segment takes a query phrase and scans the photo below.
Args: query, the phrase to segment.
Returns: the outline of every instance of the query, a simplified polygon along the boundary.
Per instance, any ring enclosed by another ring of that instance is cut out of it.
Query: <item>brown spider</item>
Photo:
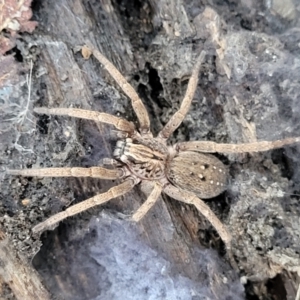
[[[217,196],[226,189],[227,173],[226,168],[220,160],[208,153],[220,152],[225,153],[237,153],[266,151],[289,144],[300,142],[300,137],[286,139],[274,141],[265,141],[242,144],[219,144],[207,141],[194,141],[178,143],[168,147],[166,141],[181,123],[189,110],[198,82],[198,74],[206,52],[202,51],[196,62],[190,78],[185,96],[179,109],[155,138],[150,131],[150,122],[148,114],[141,100],[133,88],[115,67],[98,51],[88,42],[88,47],[96,58],[105,68],[119,85],[124,92],[131,100],[132,105],[140,124],[139,132],[132,123],[124,119],[105,113],[73,108],[48,108],[42,107],[33,109],[36,113],[51,115],[63,115],[105,123],[113,125],[118,131],[120,139],[117,143],[114,153],[114,159],[107,159],[103,161],[114,165],[116,169],[109,169],[102,167],[82,168],[78,167],[64,168],[53,168],[14,170],[7,170],[10,174],[14,175],[48,177],[89,177],[107,179],[123,179],[122,183],[113,187],[106,192],[95,196],[88,199],[52,216],[43,222],[33,227],[33,232],[37,233],[53,227],[62,220],[127,193],[136,185],[141,183],[141,188],[148,194],[148,198],[140,208],[133,214],[132,219],[137,222],[148,212],[158,199],[162,192],[179,201],[194,205],[208,220],[216,230],[225,244],[227,249],[230,249],[231,235],[226,228],[212,211],[200,198],[208,199]]]

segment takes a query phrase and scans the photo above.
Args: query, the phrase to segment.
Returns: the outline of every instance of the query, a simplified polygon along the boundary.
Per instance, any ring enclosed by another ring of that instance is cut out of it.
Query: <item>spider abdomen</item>
[[[189,151],[184,151],[178,153],[169,163],[167,168],[166,175],[171,182],[176,186],[182,189],[193,192],[201,198],[207,199],[215,197],[221,193],[226,189],[227,181],[227,171],[225,166],[219,159],[212,155]]]

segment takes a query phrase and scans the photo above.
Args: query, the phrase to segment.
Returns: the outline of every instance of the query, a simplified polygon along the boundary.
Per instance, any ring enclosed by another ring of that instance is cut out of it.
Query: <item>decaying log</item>
[[[1,288],[5,285],[9,286],[15,298],[19,300],[26,300],[41,299],[45,300],[50,299],[50,295],[44,286],[39,275],[35,269],[31,266],[27,260],[18,253],[16,251],[11,245],[8,237],[6,237],[4,232],[0,230],[0,276]],[[8,295],[3,295],[1,290],[2,297]]]

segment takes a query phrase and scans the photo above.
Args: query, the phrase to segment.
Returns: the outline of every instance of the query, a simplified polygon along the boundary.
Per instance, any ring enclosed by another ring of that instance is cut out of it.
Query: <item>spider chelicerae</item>
[[[216,230],[225,244],[226,248],[230,250],[231,235],[223,223],[218,218],[205,202],[200,199],[207,199],[217,196],[226,189],[227,175],[227,169],[219,159],[209,153],[238,153],[266,151],[286,145],[300,142],[300,137],[288,138],[282,140],[257,142],[242,144],[223,144],[207,141],[199,141],[181,142],[171,146],[167,144],[167,140],[170,136],[179,126],[189,110],[198,82],[198,74],[206,52],[202,51],[196,61],[188,84],[186,93],[179,109],[171,118],[155,138],[151,132],[149,116],[144,105],[136,92],[112,63],[107,60],[89,41],[87,47],[104,67],[119,85],[123,91],[130,99],[140,125],[139,129],[135,128],[134,124],[124,119],[106,113],[74,108],[47,108],[43,107],[35,108],[34,111],[39,114],[71,116],[77,118],[86,119],[109,124],[117,128],[119,138],[113,155],[115,159],[104,159],[105,164],[112,164],[115,168],[106,168],[98,166],[87,168],[76,167],[66,168],[48,168],[36,169],[8,170],[8,174],[25,176],[54,177],[89,177],[107,179],[122,179],[122,183],[113,187],[106,192],[90,198],[54,215],[33,227],[33,232],[38,233],[54,227],[57,223],[66,218],[125,194],[131,190],[134,186],[139,184],[148,197],[139,209],[133,214],[132,219],[137,222],[148,212],[158,199],[162,192],[175,199],[185,203],[194,205],[208,220]]]

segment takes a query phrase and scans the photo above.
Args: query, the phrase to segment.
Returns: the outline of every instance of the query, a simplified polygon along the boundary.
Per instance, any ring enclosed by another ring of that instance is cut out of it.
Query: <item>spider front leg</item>
[[[88,199],[84,201],[74,205],[68,208],[64,211],[58,213],[52,216],[43,222],[39,224],[32,228],[33,233],[39,233],[47,229],[51,229],[58,223],[66,218],[77,214],[97,205],[100,205],[112,199],[123,195],[130,191],[138,182],[134,178],[130,178],[118,185],[113,187],[106,192],[95,196]]]
[[[108,169],[101,167],[92,167],[88,168],[74,167],[69,168],[43,168],[31,169],[11,170],[7,170],[7,173],[11,175],[19,175],[27,177],[88,177],[97,178],[108,179],[112,180],[121,178],[126,174],[126,170],[122,168],[116,169]]]
[[[71,168],[52,168],[34,169],[12,170],[7,170],[7,173],[13,175],[18,175],[30,177],[34,176],[41,177],[87,177],[107,179],[119,179],[128,175],[125,168],[112,169],[108,169],[101,167],[82,168],[78,167],[73,167]],[[96,205],[99,205],[128,192],[135,185],[140,181],[129,177],[126,181],[119,185],[112,188],[107,192],[93,197],[70,207],[66,210],[55,215],[43,222],[37,225],[33,229],[34,234],[52,227],[63,219],[86,210]]]
[[[71,168],[52,168],[34,169],[12,170],[7,170],[7,173],[11,175],[18,175],[30,177],[35,177],[33,176],[40,177],[87,177],[107,179],[118,179],[124,177],[126,170],[121,168],[113,170],[100,167],[83,168],[73,167]]]
[[[75,108],[54,108],[38,107],[34,108],[34,112],[39,113],[37,114],[55,115],[68,116],[82,119],[86,119],[94,121],[113,125],[115,128],[124,132],[133,133],[135,130],[134,124],[122,118],[117,117],[106,113],[98,112],[94,111]]]
[[[88,41],[85,43],[92,52],[95,57],[105,68],[113,78],[127,96],[130,98],[132,105],[140,124],[140,129],[142,134],[146,134],[150,133],[150,121],[149,116],[145,107],[142,101],[134,89],[112,63],[102,54]]]
[[[257,152],[261,152],[270,150],[280,148],[287,145],[295,144],[300,142],[300,137],[291,137],[293,138],[288,138],[280,140],[270,141],[262,141],[249,143],[237,144],[225,144],[217,143],[209,141],[197,141],[185,142],[179,143],[174,146],[177,151],[194,151],[206,153],[242,153]]]

